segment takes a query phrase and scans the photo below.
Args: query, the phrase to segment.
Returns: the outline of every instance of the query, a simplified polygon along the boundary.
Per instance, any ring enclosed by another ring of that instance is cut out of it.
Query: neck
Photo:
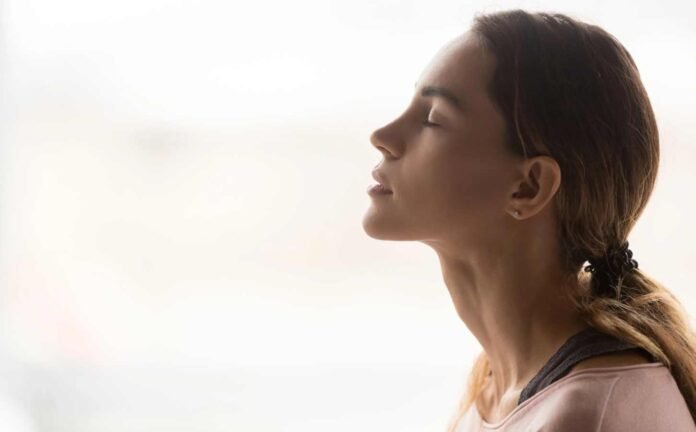
[[[566,296],[567,290],[578,289],[577,282],[569,280],[556,270],[561,266],[551,261],[535,259],[536,269],[532,264],[532,259],[506,256],[504,251],[496,251],[497,260],[490,261],[491,265],[483,265],[479,262],[472,266],[470,261],[439,253],[444,280],[460,317],[477,339],[488,356],[492,371],[492,384],[495,400],[500,400],[507,394],[518,394],[569,337],[588,327],[570,300]]]

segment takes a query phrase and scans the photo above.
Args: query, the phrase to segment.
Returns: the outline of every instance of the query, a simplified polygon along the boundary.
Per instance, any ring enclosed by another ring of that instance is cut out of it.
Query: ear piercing
[[[515,216],[518,217],[520,216],[520,212],[519,210],[515,210],[514,213]]]

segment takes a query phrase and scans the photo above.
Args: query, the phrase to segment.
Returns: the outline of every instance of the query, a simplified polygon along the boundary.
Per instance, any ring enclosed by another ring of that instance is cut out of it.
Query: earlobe
[[[542,210],[553,196],[557,188],[560,181],[560,170],[555,160],[547,156],[539,156],[526,161],[525,169],[524,173],[525,177],[515,187],[510,199],[516,201],[509,203],[516,208],[511,208],[507,211],[516,219],[521,219],[522,211],[517,209],[521,207],[525,209],[525,217],[528,218]]]

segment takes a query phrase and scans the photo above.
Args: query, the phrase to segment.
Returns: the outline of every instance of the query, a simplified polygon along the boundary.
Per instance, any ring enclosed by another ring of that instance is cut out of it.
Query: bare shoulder
[[[579,362],[572,367],[568,373],[574,372],[587,369],[604,367],[627,366],[651,363],[651,360],[637,350],[628,350],[620,352],[601,355],[589,358]]]

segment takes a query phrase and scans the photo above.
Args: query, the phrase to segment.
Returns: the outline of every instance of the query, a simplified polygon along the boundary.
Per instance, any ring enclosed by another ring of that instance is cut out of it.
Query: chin
[[[392,240],[394,234],[391,229],[389,222],[384,220],[380,220],[379,216],[368,212],[362,220],[362,228],[367,235],[372,238],[382,240]]]
[[[414,233],[407,229],[402,225],[395,224],[394,222],[381,218],[377,215],[368,212],[362,220],[362,227],[365,233],[371,238],[379,240],[404,241],[415,241],[419,240],[418,236],[415,236]]]

